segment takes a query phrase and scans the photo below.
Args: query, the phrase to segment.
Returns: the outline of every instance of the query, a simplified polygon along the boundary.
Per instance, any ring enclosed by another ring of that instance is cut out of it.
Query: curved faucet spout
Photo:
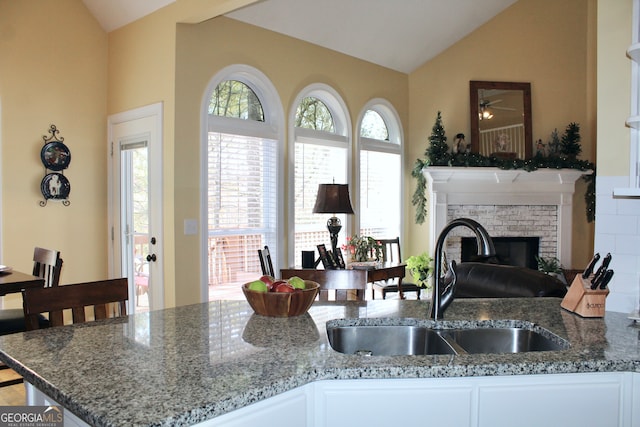
[[[433,319],[442,319],[445,310],[452,301],[454,296],[456,280],[455,273],[455,261],[451,262],[450,270],[452,274],[452,279],[446,288],[441,290],[442,285],[440,277],[442,270],[443,253],[445,240],[450,231],[459,226],[464,226],[472,230],[476,236],[478,248],[478,255],[490,257],[495,255],[495,248],[492,240],[485,228],[476,221],[468,218],[459,218],[453,220],[443,229],[438,238],[435,249],[434,270],[434,279],[431,309],[429,317]]]

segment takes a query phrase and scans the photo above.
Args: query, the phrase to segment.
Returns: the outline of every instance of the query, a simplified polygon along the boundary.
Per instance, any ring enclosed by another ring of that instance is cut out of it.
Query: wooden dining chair
[[[59,251],[35,247],[34,251],[33,260],[34,264],[32,274],[43,279],[45,287],[49,287],[58,286],[63,261],[60,257]],[[14,333],[23,332],[26,330],[25,318],[23,309],[19,308],[13,309],[4,309],[0,310],[0,335],[6,335]],[[18,377],[0,381],[0,388],[22,383],[23,381],[22,377]],[[38,316],[40,327],[44,327],[48,324],[48,320],[43,316]],[[0,370],[5,370],[10,369],[4,364],[0,362]]]
[[[260,263],[263,275],[267,275],[276,278],[271,257],[268,246],[264,245],[264,249],[259,249],[258,251]]]
[[[44,287],[58,287],[63,261],[60,257],[59,251],[37,247],[34,249],[33,262],[34,262],[32,275],[42,278],[44,281]],[[21,332],[25,331],[25,323],[23,310],[19,308],[14,309],[6,309],[0,310],[0,335],[4,335]],[[46,323],[46,318],[42,317],[39,321]]]
[[[400,244],[400,239],[397,237],[392,239],[378,239],[382,247],[383,262],[402,263]],[[386,294],[391,293],[398,292],[398,278],[384,281],[374,282],[372,285],[372,298],[375,299],[376,290],[381,291],[383,299],[386,299]],[[410,282],[406,282],[403,278],[401,285],[403,294],[407,292],[415,292],[417,299],[420,299],[421,288],[415,284]]]
[[[93,319],[98,320],[126,315],[126,303],[128,299],[128,283],[127,278],[113,279],[46,288],[32,288],[23,290],[24,313],[27,330],[39,329],[38,316],[44,313],[49,313],[50,327],[63,326],[64,322],[63,314],[65,310],[71,310],[73,323],[83,323],[88,320],[85,313],[85,307],[93,308]],[[112,303],[116,303],[116,310],[110,310]]]

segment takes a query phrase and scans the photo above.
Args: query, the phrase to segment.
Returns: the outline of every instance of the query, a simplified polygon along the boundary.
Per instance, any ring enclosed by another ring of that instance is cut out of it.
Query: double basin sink
[[[369,356],[420,355],[448,355],[500,353],[514,353],[538,351],[559,351],[569,348],[569,343],[553,333],[530,322],[517,321],[487,322],[480,321],[467,324],[463,322],[427,321],[423,324],[419,322],[408,322],[413,324],[398,324],[397,319],[386,324],[378,319],[369,323],[364,319],[358,319],[361,323],[352,324],[354,319],[338,319],[327,322],[327,332],[330,345],[335,350],[341,353]]]

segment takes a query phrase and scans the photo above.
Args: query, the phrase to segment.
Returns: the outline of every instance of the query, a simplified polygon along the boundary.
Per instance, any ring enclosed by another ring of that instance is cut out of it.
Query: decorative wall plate
[[[65,169],[69,166],[71,159],[70,151],[66,145],[59,141],[53,141],[45,144],[41,151],[41,160],[46,169],[56,171],[60,171]]]
[[[41,191],[45,199],[63,200],[68,198],[70,191],[70,184],[66,177],[60,173],[48,173],[43,179],[41,183]]]

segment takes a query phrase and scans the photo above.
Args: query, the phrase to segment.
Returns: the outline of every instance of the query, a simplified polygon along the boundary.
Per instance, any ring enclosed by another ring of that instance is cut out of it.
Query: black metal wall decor
[[[43,207],[47,205],[48,200],[52,200],[61,201],[64,206],[69,206],[70,202],[68,199],[70,192],[70,183],[63,173],[64,169],[68,168],[71,161],[71,156],[69,148],[63,143],[64,138],[58,136],[59,131],[53,123],[48,130],[50,136],[43,135],[44,145],[40,154],[41,160],[45,168],[45,175],[41,182],[41,191],[45,200],[38,202]]]

